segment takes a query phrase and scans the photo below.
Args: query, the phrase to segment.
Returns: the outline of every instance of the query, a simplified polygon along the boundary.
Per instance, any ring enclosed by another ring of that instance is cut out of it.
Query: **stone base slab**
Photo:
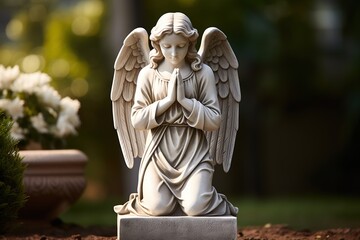
[[[152,217],[125,215],[117,215],[117,240],[137,240],[141,239],[154,240],[220,240],[233,240],[237,239],[237,218],[232,216],[208,217],[171,216]]]

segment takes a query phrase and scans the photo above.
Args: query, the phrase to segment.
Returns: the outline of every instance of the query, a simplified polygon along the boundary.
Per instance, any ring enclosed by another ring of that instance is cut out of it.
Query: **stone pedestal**
[[[117,215],[117,236],[118,240],[136,240],[140,239],[155,240],[192,240],[190,239],[199,240],[237,240],[237,218],[232,216],[216,217],[198,217],[180,216],[148,217],[125,215]]]

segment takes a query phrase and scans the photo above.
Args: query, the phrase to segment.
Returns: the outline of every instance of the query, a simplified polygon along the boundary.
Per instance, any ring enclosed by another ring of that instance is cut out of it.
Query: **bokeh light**
[[[32,54],[23,58],[21,62],[21,67],[23,71],[29,73],[38,71],[42,69],[44,65],[45,60],[44,59],[42,56],[34,54]]]
[[[10,40],[14,40],[14,41],[19,39],[20,38],[22,34],[24,29],[24,26],[21,20],[14,18],[16,19],[13,19],[7,24],[6,29],[6,35]]]
[[[92,0],[88,1],[83,1],[78,3],[75,9],[76,14],[79,15],[84,15],[90,17],[98,17],[102,15],[104,10],[104,7],[102,2],[97,0]]]
[[[74,96],[78,97],[82,97],[86,95],[88,91],[89,87],[88,83],[85,79],[81,78],[77,78],[73,80],[70,89],[71,87],[71,92]]]
[[[71,27],[74,34],[82,36],[83,35],[88,35],[91,29],[92,24],[89,18],[87,17],[81,16],[77,16],[72,23]]]
[[[74,13],[75,11],[75,16],[77,16],[73,21],[71,27],[72,30],[75,35],[82,36],[88,36],[96,34],[99,30],[100,27],[98,22],[97,19],[102,15],[104,11],[104,7],[102,2],[97,0],[90,0],[92,1],[87,1],[79,2],[75,8]]]
[[[70,70],[70,64],[67,60],[63,59],[57,59],[51,63],[50,71],[52,76],[58,78],[63,78],[67,76],[69,74]]]

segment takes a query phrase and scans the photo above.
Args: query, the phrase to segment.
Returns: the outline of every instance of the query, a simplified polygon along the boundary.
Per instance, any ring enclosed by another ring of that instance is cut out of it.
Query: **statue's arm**
[[[197,78],[199,89],[199,99],[192,99],[192,107],[191,111],[184,111],[186,117],[190,126],[201,129],[207,131],[212,131],[217,129],[220,127],[221,119],[221,115],[215,82],[215,78],[212,71],[207,65],[203,65],[202,71],[201,69],[197,76]]]
[[[160,100],[155,101],[152,97],[152,91],[153,71],[150,67],[146,67],[140,71],[137,81],[137,85],[134,100],[134,104],[132,108],[131,120],[134,128],[141,130],[150,129],[160,126],[163,121],[162,117],[164,112],[175,102],[176,98],[176,91],[175,87],[176,81],[173,76],[169,84],[167,96]]]

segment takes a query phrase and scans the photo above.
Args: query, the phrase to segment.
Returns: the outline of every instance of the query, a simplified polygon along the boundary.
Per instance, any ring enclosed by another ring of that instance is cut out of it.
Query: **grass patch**
[[[295,229],[306,229],[317,230],[329,228],[346,227],[360,227],[360,198],[321,197],[300,197],[298,198],[282,198],[260,199],[254,199],[250,198],[235,200],[234,203],[239,209],[238,220],[238,226],[260,226],[268,223],[273,224],[285,224]]]
[[[113,206],[119,204],[118,200],[111,198],[101,201],[92,201],[84,199],[81,199],[75,204],[66,212],[60,216],[63,221],[69,223],[75,223],[86,227],[94,225],[101,226],[116,226],[116,218],[117,218],[116,214],[113,210]]]
[[[360,227],[360,198],[328,197],[309,197],[287,198],[289,197],[264,199],[246,198],[229,198],[231,202],[239,208],[238,223],[238,227],[253,226],[261,226],[267,224],[286,224],[295,229],[304,229],[317,230],[329,228],[346,227]],[[116,226],[116,215],[113,211],[113,206],[120,203],[118,199],[110,198],[104,201],[95,202],[82,199],[75,204],[69,211],[60,216],[64,222],[79,224],[85,226],[97,225],[100,226]]]

